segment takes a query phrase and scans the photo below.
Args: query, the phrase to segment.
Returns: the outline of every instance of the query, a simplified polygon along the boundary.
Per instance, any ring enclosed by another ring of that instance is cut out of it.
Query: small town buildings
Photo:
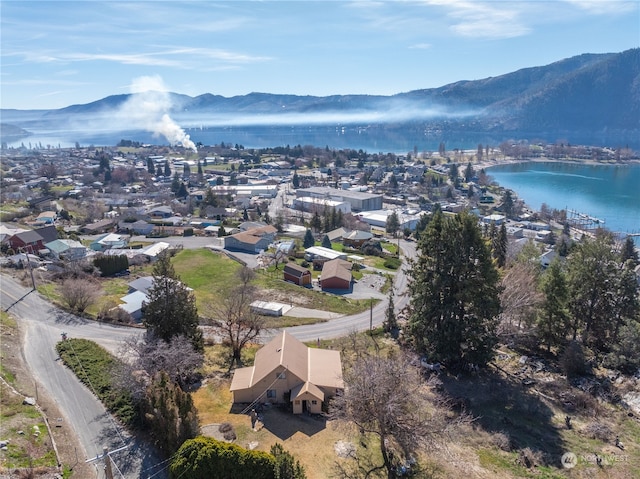
[[[45,243],[45,247],[49,252],[52,257],[58,260],[62,260],[73,261],[81,259],[85,257],[87,253],[87,248],[81,243],[77,241],[69,239],[58,239],[51,242]]]
[[[116,220],[111,218],[100,220],[93,223],[87,224],[80,228],[81,233],[90,235],[103,233],[112,229],[116,224]]]
[[[103,251],[108,250],[113,248],[117,249],[119,248],[123,248],[127,245],[128,241],[126,235],[121,235],[113,233],[107,233],[96,238],[90,245],[90,249],[94,251]]]
[[[37,254],[41,250],[45,249],[44,244],[44,240],[42,236],[34,230],[24,230],[26,231],[19,232],[8,238],[7,242],[8,242],[10,248],[17,252],[25,252],[33,254]]]
[[[319,281],[322,290],[350,290],[352,286],[352,263],[341,259],[334,259],[324,263]]]
[[[325,187],[313,187],[296,190],[296,198],[311,197],[321,199],[327,199],[336,201],[349,203],[351,211],[364,211],[377,210],[382,208],[382,202],[383,196],[379,194],[374,194],[365,192],[350,190],[340,190],[335,188]]]
[[[270,225],[260,227],[247,230],[228,236],[223,237],[224,245],[225,249],[249,252],[250,253],[258,253],[267,249],[270,244],[274,241],[277,232],[276,228]]]
[[[255,355],[254,366],[235,369],[230,389],[234,403],[251,403],[266,402],[280,404],[291,404],[294,415],[306,412],[317,414],[322,413],[322,405],[344,389],[341,360],[339,351],[308,347],[284,330],[261,348]]]
[[[173,216],[173,212],[171,206],[160,206],[153,208],[148,211],[147,212],[148,217],[155,220],[160,219],[165,219],[169,218]]]
[[[300,286],[306,286],[311,285],[312,279],[311,273],[308,269],[301,266],[293,262],[290,262],[285,264],[283,273],[285,281],[289,281],[294,283]]]
[[[344,245],[357,249],[362,247],[364,243],[365,243],[373,238],[373,234],[370,232],[358,230],[353,230],[355,231],[351,231],[342,237],[342,241]]]
[[[54,211],[45,211],[41,213],[40,213],[35,220],[35,223],[41,225],[49,225],[54,223],[57,218],[57,213]]]

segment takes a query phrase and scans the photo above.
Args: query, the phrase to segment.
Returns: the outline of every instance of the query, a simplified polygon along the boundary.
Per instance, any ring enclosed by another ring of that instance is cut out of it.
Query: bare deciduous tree
[[[125,342],[121,351],[121,356],[127,359],[126,373],[124,375],[135,379],[134,371],[143,372],[146,377],[154,377],[161,372],[165,372],[172,381],[176,381],[183,388],[194,378],[198,369],[202,366],[204,359],[203,354],[195,349],[190,339],[183,335],[175,336],[168,342],[148,334],[131,338]],[[133,390],[128,385],[126,389]]]
[[[83,312],[97,300],[101,292],[99,285],[87,279],[75,279],[71,278],[64,281],[59,287],[59,291],[69,308],[78,312]]]
[[[419,375],[415,366],[405,356],[389,358],[370,356],[359,359],[345,374],[345,388],[344,393],[334,398],[330,410],[331,416],[355,425],[363,436],[375,439],[380,449],[383,464],[375,464],[363,457],[357,457],[354,465],[355,471],[342,466],[338,472],[339,477],[368,477],[376,472],[386,471],[388,478],[395,478],[398,465],[410,462],[415,452],[420,448],[436,442],[438,437],[463,420],[463,416],[452,417],[428,401],[426,394],[428,387]]]
[[[500,296],[501,309],[499,331],[501,335],[511,335],[523,332],[523,326],[531,325],[534,319],[535,311],[542,301],[543,297],[537,287],[537,275],[538,265],[530,262],[514,262],[506,272],[501,282],[502,290]]]
[[[265,322],[264,318],[253,311],[250,306],[255,298],[255,289],[251,282],[256,275],[250,268],[244,267],[237,274],[239,284],[229,292],[219,305],[212,307],[213,315],[211,323],[216,334],[223,338],[223,343],[231,348],[231,355],[229,363],[229,372],[234,366],[242,366],[241,354],[242,350],[248,343],[257,338],[264,328]]]

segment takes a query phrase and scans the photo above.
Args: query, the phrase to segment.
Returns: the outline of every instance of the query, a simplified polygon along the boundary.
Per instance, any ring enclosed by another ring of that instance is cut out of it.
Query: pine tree
[[[147,168],[148,172],[150,175],[154,175],[155,173],[155,168],[153,160],[150,158],[148,159],[147,160]]]
[[[394,294],[393,288],[391,288],[389,294],[388,304],[385,315],[385,320],[383,324],[383,328],[386,333],[391,333],[398,328],[397,318],[395,313]]]
[[[310,224],[311,227],[316,233],[320,231],[322,227],[322,220],[319,215],[317,211],[315,211],[312,217]]]
[[[462,213],[452,218],[445,218],[441,212],[437,212],[420,238],[418,245],[418,257],[411,262],[409,291],[411,295],[411,309],[409,319],[409,334],[418,350],[445,364],[452,369],[461,369],[470,363],[484,365],[491,359],[496,341],[497,318],[500,309],[498,273],[492,261],[490,250],[482,236],[475,217],[468,213]]]
[[[307,228],[304,238],[303,242],[303,246],[305,249],[314,246],[315,242],[315,240],[311,230]]]
[[[330,249],[332,249],[332,245],[328,235],[324,235],[324,236],[321,243],[322,247]]]
[[[546,344],[548,351],[553,346],[561,345],[565,340],[569,327],[569,313],[568,308],[569,292],[566,277],[559,261],[555,260],[549,265],[542,278],[541,288],[544,295],[544,300],[539,312],[537,322],[538,336],[544,344]]]
[[[171,169],[168,160],[165,160],[164,165],[164,176],[167,177],[171,177]]]
[[[299,188],[300,184],[299,177],[296,170],[294,173],[292,179],[292,185],[295,189]]]
[[[503,268],[506,263],[508,244],[508,239],[506,226],[503,222],[500,228],[492,238],[492,246],[493,256],[497,263],[498,267]]]
[[[143,323],[148,333],[167,342],[176,335],[184,335],[190,340],[197,351],[203,351],[203,337],[202,332],[199,328],[199,318],[194,295],[180,280],[173,267],[168,254],[161,254],[153,268],[153,283],[147,293],[148,300],[144,304]]]

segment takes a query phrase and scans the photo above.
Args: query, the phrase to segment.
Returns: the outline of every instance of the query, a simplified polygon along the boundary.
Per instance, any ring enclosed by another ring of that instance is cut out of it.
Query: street
[[[142,333],[140,329],[89,321],[55,308],[37,292],[21,285],[9,276],[0,275],[0,304],[20,321],[25,331],[25,338],[23,346],[24,356],[34,378],[56,402],[65,416],[64,420],[76,433],[84,449],[84,457],[91,458],[101,454],[104,446],[114,449],[127,444],[131,447],[113,456],[113,461],[126,479],[149,477],[158,471],[152,467],[161,462],[147,447],[130,437],[105,409],[101,402],[76,377],[59,359],[54,348],[64,332],[71,338],[83,338],[95,341],[113,354],[118,355],[120,346],[127,338]],[[387,304],[386,298],[369,311],[350,316],[345,316],[320,323],[287,328],[288,332],[303,341],[334,338],[346,335],[353,331],[361,331],[378,326],[384,321]],[[407,280],[404,270],[399,270],[395,277],[395,306],[398,313],[408,302],[408,297],[401,293],[406,292]],[[410,257],[415,256],[415,243],[400,241],[404,254]],[[162,473],[155,478],[165,477]]]

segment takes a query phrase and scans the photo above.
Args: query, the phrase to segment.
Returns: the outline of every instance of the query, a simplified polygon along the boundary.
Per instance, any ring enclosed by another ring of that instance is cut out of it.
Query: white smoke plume
[[[131,97],[122,107],[119,111],[125,121],[158,135],[162,135],[173,145],[179,145],[197,152],[196,146],[187,133],[169,116],[168,112],[172,105],[171,99],[167,89],[159,76],[144,76],[134,79],[131,88]]]

